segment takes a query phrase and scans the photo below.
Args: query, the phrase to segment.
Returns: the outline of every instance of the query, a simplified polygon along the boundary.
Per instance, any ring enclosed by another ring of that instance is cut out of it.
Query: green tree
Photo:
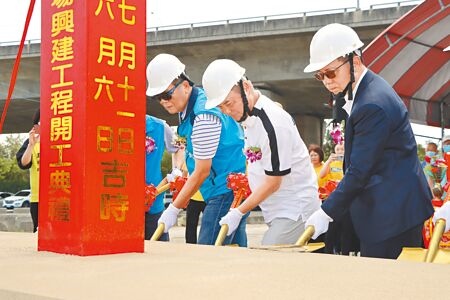
[[[330,126],[327,126],[325,135],[323,141],[322,149],[324,153],[324,160],[326,161],[334,149],[334,144],[330,134],[331,129],[332,125],[328,125]]]
[[[5,142],[0,143],[0,191],[6,191],[15,192],[22,189],[29,188],[29,172],[22,170],[18,167],[15,155],[20,148],[23,143],[23,139],[18,135],[11,135],[7,137]]]
[[[166,151],[164,151],[164,152],[161,164],[161,169],[163,177],[163,178],[169,173],[172,171],[172,155]]]
[[[420,161],[423,161],[425,156],[425,149],[423,145],[421,144],[417,144],[417,154],[419,158]]]

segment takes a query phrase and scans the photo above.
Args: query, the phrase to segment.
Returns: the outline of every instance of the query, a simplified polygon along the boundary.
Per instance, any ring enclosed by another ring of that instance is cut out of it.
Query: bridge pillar
[[[303,140],[307,146],[312,143],[321,145],[321,142],[323,138],[323,119],[317,116],[307,115],[301,115],[297,114],[293,116],[295,121],[298,129]]]
[[[309,115],[304,115],[296,114],[294,115],[291,113],[297,125],[297,127],[303,140],[307,146],[312,143],[321,145],[322,143],[324,129],[323,122],[323,118],[317,116]],[[285,110],[289,112],[289,110],[286,106],[286,101],[277,93],[273,91],[268,88],[262,87],[257,87],[261,92],[261,93],[268,97],[272,100],[277,102],[281,104]]]

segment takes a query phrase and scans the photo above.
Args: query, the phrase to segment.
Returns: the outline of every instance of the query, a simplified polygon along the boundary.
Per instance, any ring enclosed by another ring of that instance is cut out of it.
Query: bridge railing
[[[370,5],[370,10],[374,9],[378,9],[396,6],[398,7],[403,6],[412,5],[416,5],[422,2],[424,2],[424,0],[403,0],[405,1],[401,1],[385,3],[374,4]]]
[[[280,14],[261,16],[249,17],[230,19],[226,19],[210,21],[206,21],[180,24],[169,25],[155,26],[147,28],[147,32],[151,32],[160,31],[180,29],[191,28],[219,25],[224,25],[240,23],[244,23],[261,21],[265,22],[271,20],[284,19],[301,17],[321,15],[329,14],[342,13],[352,12],[358,9],[355,7],[347,7],[343,8],[338,8],[334,9],[320,10],[300,12]]]
[[[300,12],[251,17],[210,21],[206,21],[191,23],[147,27],[147,32],[154,32],[170,30],[183,29],[219,25],[225,25],[239,23],[254,22],[261,21],[266,22],[271,20],[275,20],[293,18],[304,18],[304,17],[321,15],[352,12],[360,9],[359,5],[359,1],[357,1],[358,5],[357,7],[348,7],[331,9]],[[370,10],[375,9],[379,9],[391,7],[397,7],[409,5],[417,5],[425,0],[403,0],[394,2],[375,4],[370,5]],[[0,40],[0,47],[17,46],[21,41],[11,41],[1,42]],[[26,44],[29,48],[34,44],[38,44],[42,41],[39,39],[26,40]]]

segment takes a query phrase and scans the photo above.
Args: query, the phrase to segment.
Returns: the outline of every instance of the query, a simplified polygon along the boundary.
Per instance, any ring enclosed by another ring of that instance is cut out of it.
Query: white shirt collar
[[[350,115],[353,104],[353,100],[348,100],[348,94],[346,94],[344,98],[345,98],[346,103],[344,104],[343,108],[347,113],[349,117]],[[366,68],[365,67],[359,79],[356,83],[352,93],[353,95],[353,99],[354,99],[358,88],[360,84],[360,83],[367,72],[368,69]]]

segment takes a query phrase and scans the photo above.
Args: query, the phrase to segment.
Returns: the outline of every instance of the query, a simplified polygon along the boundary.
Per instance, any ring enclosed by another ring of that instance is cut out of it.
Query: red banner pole
[[[21,59],[23,48],[25,43],[25,39],[28,31],[29,24],[31,19],[35,4],[35,0],[31,0],[30,3],[23,32],[16,59],[14,64],[9,86],[8,93],[2,113],[0,124],[0,135],[3,131],[3,127],[6,117],[7,112],[15,86],[17,75]]]

